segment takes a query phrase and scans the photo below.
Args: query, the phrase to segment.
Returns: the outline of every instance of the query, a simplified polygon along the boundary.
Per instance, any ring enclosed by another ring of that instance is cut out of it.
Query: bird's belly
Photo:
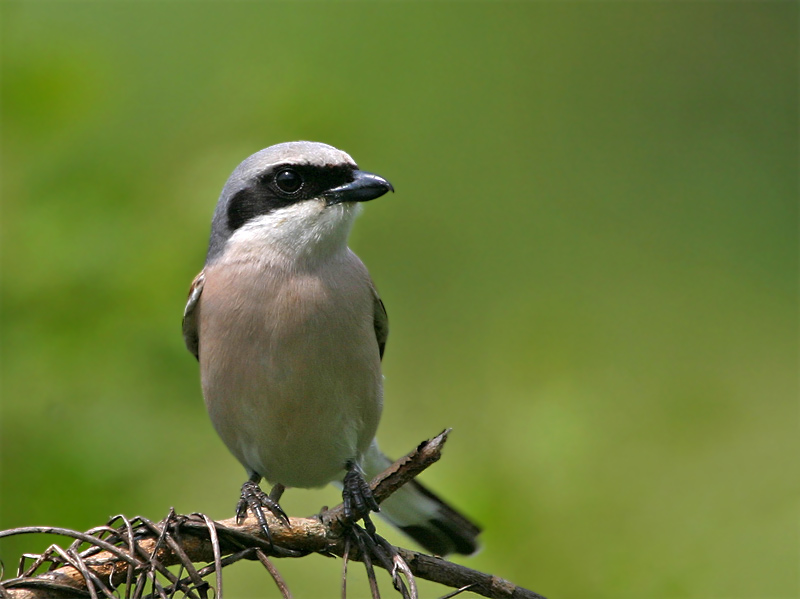
[[[237,302],[232,311],[230,303],[232,288],[209,291],[207,281],[202,300],[203,317],[200,338],[201,376],[206,404],[213,424],[226,445],[247,469],[256,472],[271,482],[297,487],[321,487],[339,476],[348,460],[358,459],[368,447],[376,431],[382,404],[382,379],[369,299],[347,288],[331,290],[318,281],[310,281],[307,287],[273,285],[270,289],[239,290],[239,294],[254,293],[259,297]],[[225,311],[215,304],[221,296],[214,291],[227,293]],[[210,335],[215,344],[203,344]],[[243,306],[255,307],[244,311]]]

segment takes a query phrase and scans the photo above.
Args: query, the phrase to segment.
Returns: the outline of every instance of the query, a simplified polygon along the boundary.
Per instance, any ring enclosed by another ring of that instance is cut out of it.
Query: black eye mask
[[[227,207],[228,228],[233,232],[254,218],[268,214],[280,208],[320,196],[325,192],[345,184],[353,180],[354,167],[343,165],[324,167],[305,165],[284,165],[274,166],[256,178],[252,183],[235,194],[230,200]]]

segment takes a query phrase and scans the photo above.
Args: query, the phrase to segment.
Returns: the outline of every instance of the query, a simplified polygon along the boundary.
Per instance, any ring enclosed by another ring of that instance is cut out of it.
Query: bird
[[[262,509],[266,508],[288,525],[288,518],[278,502],[286,488],[319,488],[331,483],[341,485],[346,516],[360,518],[374,511],[435,555],[472,554],[478,549],[479,527],[416,480],[406,485],[378,506],[366,481],[392,463],[380,450],[375,437],[383,405],[383,380],[381,365],[389,331],[387,311],[364,264],[347,245],[349,232],[363,204],[395,190],[384,177],[360,169],[348,153],[323,143],[299,141],[276,144],[254,153],[239,164],[225,183],[213,214],[209,244],[204,267],[192,283],[183,318],[183,335],[186,346],[199,362],[201,385],[206,407],[215,431],[248,474],[235,512],[239,521],[251,510],[269,535]],[[259,485],[264,478],[272,487],[269,495]]]

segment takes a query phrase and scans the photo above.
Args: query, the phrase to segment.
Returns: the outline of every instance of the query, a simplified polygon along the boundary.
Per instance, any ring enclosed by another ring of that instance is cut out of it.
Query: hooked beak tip
[[[356,170],[353,174],[353,179],[351,182],[327,191],[324,195],[328,198],[329,205],[345,202],[363,202],[375,199],[385,194],[390,191],[394,193],[394,188],[391,183],[378,175],[364,171]]]

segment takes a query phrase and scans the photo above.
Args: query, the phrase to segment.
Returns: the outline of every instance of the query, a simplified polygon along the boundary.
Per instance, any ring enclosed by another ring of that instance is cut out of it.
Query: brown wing
[[[384,352],[389,332],[388,316],[384,305],[378,294],[377,290],[372,282],[372,289],[374,301],[374,327],[378,343],[381,360]]]
[[[186,306],[184,312],[182,324],[183,334],[184,340],[187,348],[199,361],[199,336],[197,324],[197,311],[201,294],[203,289],[205,277],[204,271],[201,271],[195,278],[191,285]]]

